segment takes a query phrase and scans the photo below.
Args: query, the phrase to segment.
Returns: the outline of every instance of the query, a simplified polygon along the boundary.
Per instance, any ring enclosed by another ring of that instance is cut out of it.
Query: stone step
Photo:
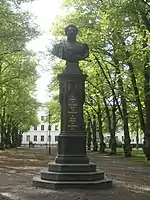
[[[52,172],[48,171],[48,169],[47,168],[43,168],[41,171],[41,179],[46,180],[59,181],[57,180],[62,181],[81,181],[100,180],[104,179],[104,173],[103,171],[89,172]]]
[[[108,189],[112,188],[112,182],[111,180],[107,178],[102,180],[90,181],[52,181],[42,180],[39,176],[38,178],[37,176],[33,178],[33,186],[42,188],[47,189],[61,189],[74,188],[78,189],[79,188],[84,189],[88,188],[86,189]]]
[[[60,164],[53,162],[49,163],[48,164],[48,171],[55,172],[96,172],[96,165],[92,163],[86,164]]]

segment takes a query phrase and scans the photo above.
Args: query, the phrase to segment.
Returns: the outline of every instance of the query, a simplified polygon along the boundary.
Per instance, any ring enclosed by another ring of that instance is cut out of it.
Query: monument
[[[48,164],[48,169],[41,169],[41,177],[33,177],[33,184],[35,187],[39,187],[47,189],[78,188],[86,188],[107,189],[112,187],[112,181],[107,178],[104,178],[104,171],[96,171],[96,165],[89,162],[89,159],[86,153],[86,137],[84,129],[83,106],[85,98],[85,81],[87,76],[83,74],[81,69],[79,67],[79,61],[84,60],[89,56],[89,49],[87,44],[83,44],[76,41],[76,37],[78,33],[78,29],[75,25],[70,25],[65,28],[65,32],[67,36],[67,40],[61,42],[54,45],[53,52],[54,55],[66,61],[66,66],[62,74],[58,75],[59,85],[59,90],[60,92],[59,97],[61,108],[61,131],[58,137],[58,153],[56,157],[54,162]]]

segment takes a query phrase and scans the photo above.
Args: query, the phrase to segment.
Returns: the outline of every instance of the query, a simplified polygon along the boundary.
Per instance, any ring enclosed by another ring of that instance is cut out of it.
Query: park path
[[[21,149],[10,151],[12,152],[0,152],[0,200],[5,200],[9,199],[14,200],[78,200],[115,200],[135,200],[146,200],[150,199],[150,166],[146,166],[131,162],[118,156],[108,156],[110,155],[89,152],[88,154],[91,161],[97,164],[97,168],[105,171],[107,176],[113,179],[113,183],[114,187],[112,189],[99,191],[100,190],[85,190],[87,191],[79,190],[64,190],[54,191],[50,190],[36,189],[32,187],[32,180],[33,176],[39,174],[41,168],[47,166],[48,162],[54,159],[54,156],[48,156],[48,150],[43,148],[39,149],[25,149],[21,148]]]

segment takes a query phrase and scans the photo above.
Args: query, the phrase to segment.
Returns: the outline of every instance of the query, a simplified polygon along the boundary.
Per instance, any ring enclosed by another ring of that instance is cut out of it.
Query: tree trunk
[[[4,125],[1,121],[1,138],[0,149],[4,150],[5,149],[4,140]]]
[[[6,148],[10,148],[11,146],[11,124],[8,123],[7,126],[6,135],[5,142]]]
[[[93,138],[92,143],[93,141],[93,151],[97,151],[98,147],[97,143],[96,130],[96,118],[94,114],[93,116],[92,129],[92,133],[93,137],[91,138]]]
[[[5,108],[2,108],[1,122],[1,149],[5,149],[5,141],[6,133],[5,120]]]
[[[20,147],[22,143],[22,134],[24,134],[20,131],[18,135],[18,146]]]
[[[116,95],[114,87],[111,83],[104,70],[97,56],[95,55],[94,54],[95,59],[97,62],[100,68],[100,69],[102,72],[110,88],[112,92],[113,97],[115,98],[116,104],[118,108],[121,118],[123,118],[123,114],[121,108],[119,104],[119,102]]]
[[[100,141],[99,146],[100,144],[99,151],[100,153],[104,153],[105,152],[106,144],[104,142],[104,138],[102,130],[102,117],[100,105],[98,102],[98,114],[97,112],[98,120],[98,127],[99,131],[98,129],[99,133],[99,139]]]
[[[139,131],[138,122],[137,120],[137,124],[136,137],[136,148],[139,149]]]
[[[145,115],[146,113],[145,120],[145,128],[144,143],[143,150],[145,155],[148,161],[149,159],[150,161],[150,69],[148,53],[147,54],[144,67],[144,85],[145,101]],[[145,43],[144,42],[143,47],[147,47],[147,43]]]
[[[131,157],[131,151],[132,149],[130,143],[131,142],[129,133],[128,120],[127,105],[126,101],[125,94],[123,86],[123,83],[120,70],[119,68],[119,64],[118,60],[114,59],[114,61],[116,65],[116,72],[118,76],[118,81],[117,81],[118,83],[119,91],[121,98],[122,111],[123,115],[123,122],[124,138],[124,149],[125,157]]]
[[[109,142],[111,150],[111,154],[116,154],[116,140],[115,135],[112,129],[112,122],[109,109],[108,105],[105,98],[104,96],[103,99],[105,106],[106,114],[108,122],[108,126],[110,135],[110,144]]]
[[[135,96],[136,102],[138,109],[139,118],[141,130],[143,131],[144,134],[145,132],[145,127],[144,116],[141,103],[139,92],[137,85],[135,76],[134,71],[133,64],[130,62],[128,62],[129,70],[132,84]],[[127,59],[129,59],[130,55],[128,51],[127,50],[126,55]]]
[[[14,126],[13,125],[12,132],[12,147],[17,147],[18,139],[18,131],[16,127]]]
[[[12,143],[12,148],[15,147],[15,137],[14,133],[15,135],[13,128],[12,131],[11,135]]]
[[[114,96],[113,98],[112,113],[112,131],[111,140],[112,138],[111,145],[111,154],[116,154],[117,143],[116,142],[116,105],[115,101],[116,103]]]
[[[19,140],[18,133],[18,126],[15,126],[15,142],[17,148],[18,146],[19,142],[18,138]]]

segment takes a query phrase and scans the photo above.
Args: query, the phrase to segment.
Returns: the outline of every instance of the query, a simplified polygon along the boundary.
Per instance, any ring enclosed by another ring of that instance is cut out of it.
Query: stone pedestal
[[[61,131],[58,137],[58,153],[55,159],[55,163],[49,163],[48,169],[43,169],[41,172],[41,177],[33,177],[33,186],[49,189],[70,188],[92,188],[103,189],[112,187],[112,181],[104,178],[104,172],[100,171],[96,171],[96,165],[92,163],[89,163],[89,159],[86,154],[86,136],[84,130],[83,107],[84,102],[85,98],[85,91],[84,87],[85,83],[86,75],[83,75],[77,63],[68,63],[63,73],[58,76],[59,81],[60,93],[61,117]]]

